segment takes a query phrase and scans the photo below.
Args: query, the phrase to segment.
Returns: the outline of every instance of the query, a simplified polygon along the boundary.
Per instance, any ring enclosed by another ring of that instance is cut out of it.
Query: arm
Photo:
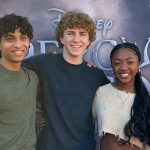
[[[104,71],[100,69],[100,73],[99,78],[100,82],[99,80],[100,85],[98,86],[100,86],[110,83],[110,82],[104,73]]]
[[[96,120],[96,105],[95,98],[94,98],[92,106],[92,109],[93,119]]]
[[[22,66],[34,71],[36,73],[37,73],[38,76],[39,70],[38,68],[40,59],[38,56],[34,56],[29,58],[28,58],[24,60],[23,59]]]
[[[99,89],[100,88],[98,88],[95,95],[92,106],[92,111],[94,120],[98,119],[97,118],[97,110],[96,110],[98,105],[97,104],[98,99],[99,97],[98,98]]]

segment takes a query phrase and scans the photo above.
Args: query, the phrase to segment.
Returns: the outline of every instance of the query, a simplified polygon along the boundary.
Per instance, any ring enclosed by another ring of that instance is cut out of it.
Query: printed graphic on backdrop
[[[81,0],[57,0],[59,1],[51,0],[52,1],[46,0],[31,0],[33,1],[27,0],[26,1],[20,0],[13,0],[9,1],[0,1],[0,16],[9,13],[14,13],[26,16],[28,16],[32,23],[34,28],[34,38],[31,43],[30,50],[27,57],[29,57],[33,55],[37,55],[41,53],[52,53],[56,54],[62,51],[58,47],[57,42],[55,39],[55,29],[59,21],[62,16],[67,10],[71,10],[78,9],[89,14],[95,21],[96,25],[97,33],[97,37],[95,41],[91,45],[85,54],[85,59],[93,60],[98,67],[104,70],[109,79],[112,80],[110,64],[109,57],[110,52],[114,45],[121,43],[126,41],[136,43],[139,47],[142,54],[142,62],[140,66],[143,75],[143,79],[149,89],[150,89],[150,52],[150,29],[149,31],[150,23],[149,15],[150,9],[150,0],[140,1],[142,0],[132,1],[128,0],[124,1],[114,0],[100,0],[102,1],[96,0],[95,1],[89,0],[83,0],[81,5]]]

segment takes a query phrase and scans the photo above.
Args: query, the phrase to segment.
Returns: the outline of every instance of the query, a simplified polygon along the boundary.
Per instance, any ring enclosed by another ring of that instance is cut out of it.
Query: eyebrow
[[[15,34],[10,32],[7,34],[6,33],[7,36]]]
[[[88,34],[88,32],[86,31],[82,31],[79,33],[84,33]]]
[[[76,31],[69,29],[71,30],[66,30],[66,32],[74,32]],[[82,33],[87,33],[87,31],[83,31],[85,30],[81,31],[78,32]]]
[[[130,58],[127,58],[127,60],[132,59],[136,59],[132,57],[128,57]],[[117,58],[113,60],[119,60],[119,61],[123,59],[119,59]]]
[[[9,33],[9,34],[4,35],[3,37],[5,38],[9,37],[13,37],[14,35]]]

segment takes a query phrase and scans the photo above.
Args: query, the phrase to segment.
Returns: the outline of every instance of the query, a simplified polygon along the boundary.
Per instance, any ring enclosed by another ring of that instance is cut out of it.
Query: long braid
[[[131,118],[125,127],[125,134],[130,138],[132,136],[138,137],[141,140],[139,141],[146,142],[148,144],[149,144],[148,140],[149,134],[148,128],[150,124],[148,124],[149,119],[148,112],[148,107],[150,106],[149,102],[150,100],[148,92],[145,86],[142,81],[142,79],[140,73],[137,73],[136,77],[135,78],[135,86],[136,94],[135,99],[133,105],[131,109]]]

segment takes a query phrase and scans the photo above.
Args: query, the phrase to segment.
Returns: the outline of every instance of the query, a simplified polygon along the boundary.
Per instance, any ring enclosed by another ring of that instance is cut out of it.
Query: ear
[[[91,42],[89,38],[88,42],[88,46],[90,46]]]
[[[112,66],[112,70],[111,73],[113,77],[116,78],[115,75],[116,77],[116,74]]]
[[[141,64],[141,62],[139,62],[139,67]]]
[[[88,44],[87,48],[85,49],[89,48],[89,47],[91,43],[91,41],[89,41]]]
[[[60,41],[63,45],[64,44],[64,40],[63,37],[60,37]]]
[[[137,70],[137,72],[140,72],[140,68],[141,62],[139,62]]]

